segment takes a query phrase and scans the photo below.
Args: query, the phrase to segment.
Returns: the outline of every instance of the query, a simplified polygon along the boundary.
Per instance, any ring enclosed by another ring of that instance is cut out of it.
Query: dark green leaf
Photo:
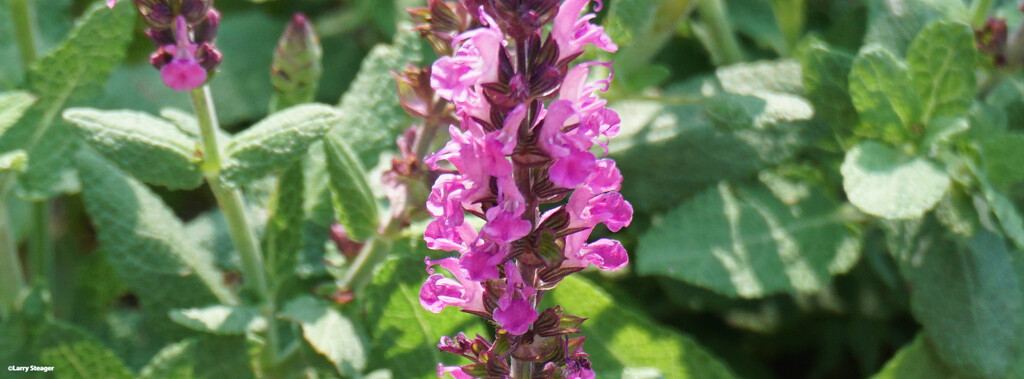
[[[966,21],[968,13],[963,1],[957,0],[903,0],[899,1],[869,1],[869,15],[868,30],[864,40],[865,45],[876,43],[881,44],[891,51],[902,56],[919,31],[936,20],[947,20]]]
[[[334,135],[328,135],[324,140],[324,145],[327,157],[327,170],[329,174],[334,206],[340,224],[344,227],[350,238],[357,241],[364,241],[376,234],[379,222],[378,207],[369,185],[365,171],[348,144],[340,140]]]
[[[41,366],[51,366],[55,368],[52,374],[59,378],[130,378],[134,376],[130,371],[112,351],[105,347],[101,343],[84,332],[70,325],[57,322],[53,322],[46,325],[34,342],[39,350],[39,357]]]
[[[975,76],[977,50],[973,31],[968,24],[957,22],[937,22],[923,29],[910,46],[906,55],[915,90],[922,101],[922,123],[927,124],[934,118],[964,116],[975,99],[977,83]]]
[[[909,138],[912,127],[916,126],[921,116],[921,107],[920,100],[914,91],[909,71],[905,63],[887,50],[878,46],[874,46],[863,51],[855,58],[849,77],[850,95],[862,122],[855,132],[867,137],[878,138],[891,142],[902,142]]]
[[[853,63],[853,56],[831,47],[822,41],[814,39],[805,48],[802,59],[803,69],[803,81],[806,88],[806,95],[809,101],[813,104],[816,115],[828,123],[835,130],[846,130],[853,127],[857,121],[857,115],[849,91],[848,79]]]
[[[324,302],[308,296],[303,296],[292,300],[286,304],[280,316],[301,325],[305,339],[321,354],[328,358],[336,367],[338,372],[346,376],[354,376],[366,368],[367,356],[359,336],[351,321],[331,306]]]

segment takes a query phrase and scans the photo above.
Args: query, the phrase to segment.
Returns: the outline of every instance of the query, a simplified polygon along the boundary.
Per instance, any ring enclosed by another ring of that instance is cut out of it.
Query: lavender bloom
[[[437,60],[430,69],[430,86],[436,95],[452,103],[459,123],[449,126],[450,142],[423,161],[432,170],[444,172],[434,183],[425,207],[433,218],[423,235],[429,249],[457,252],[459,257],[426,262],[431,275],[421,289],[420,300],[425,309],[435,312],[452,305],[498,324],[497,341],[444,338],[438,348],[469,358],[474,363],[459,367],[438,366],[438,374],[461,378],[509,377],[511,358],[532,363],[534,377],[592,378],[594,374],[582,349],[583,337],[570,338],[585,319],[562,313],[561,308],[538,309],[539,297],[553,288],[566,276],[592,265],[604,270],[616,270],[628,264],[628,255],[620,242],[608,239],[587,242],[598,223],[615,232],[630,224],[633,207],[618,193],[623,179],[613,160],[595,156],[594,149],[607,151],[607,140],[618,134],[620,119],[597,94],[608,89],[612,76],[588,83],[592,68],[610,64],[591,62],[570,66],[588,43],[612,53],[618,49],[600,27],[591,23],[594,14],[579,15],[590,0],[471,0],[454,3],[431,0],[428,8],[410,12],[427,23],[418,27],[432,42],[448,41],[451,45],[438,47],[440,53],[452,53]],[[466,217],[483,218],[484,226],[475,229]],[[452,276],[434,274],[433,265],[443,266]],[[550,22],[553,28],[545,37],[543,26]]]
[[[212,7],[212,0],[134,0],[137,8],[148,26],[146,33],[158,48],[150,57],[150,63],[159,70],[164,84],[175,91],[189,91],[204,85],[214,73],[223,56],[212,43],[220,22],[220,13]],[[116,4],[116,0],[107,0],[108,6],[112,7]]]

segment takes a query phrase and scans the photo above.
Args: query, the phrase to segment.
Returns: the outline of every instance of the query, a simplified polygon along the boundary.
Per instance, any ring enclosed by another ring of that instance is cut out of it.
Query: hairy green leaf
[[[891,142],[902,142],[909,138],[912,127],[918,123],[921,113],[920,100],[911,85],[911,76],[905,63],[887,50],[878,46],[874,46],[862,51],[854,60],[849,77],[850,96],[862,122],[855,131],[863,136],[882,139]]]
[[[45,326],[34,342],[38,346],[41,366],[51,366],[55,368],[52,374],[59,378],[132,378],[133,374],[112,351],[105,347],[98,341],[77,328],[70,325],[58,322],[51,322]]]
[[[775,61],[763,61],[751,63],[743,63],[717,69],[716,76],[725,92],[743,95],[758,95],[765,92],[781,93],[795,95],[801,95],[804,91],[804,84],[802,80],[802,68],[799,62],[791,60],[779,60]]]
[[[573,275],[563,280],[556,289],[548,293],[544,299],[544,307],[561,305],[566,313],[587,318],[581,329],[587,338],[583,348],[590,356],[592,367],[598,377],[619,377],[629,368],[643,367],[656,369],[666,378],[735,378],[729,368],[690,337],[656,324],[639,314],[617,303],[605,292],[585,279]]]
[[[948,243],[930,236],[924,236],[917,250],[900,260],[900,271],[913,289],[911,293],[911,307],[916,319],[920,321],[938,356],[957,371],[971,376],[1000,377],[1008,371],[1024,341],[1020,337],[1024,331],[1024,320],[1020,316],[1024,310],[1024,291],[1018,270],[1002,237],[982,229],[964,246]]]
[[[975,76],[977,50],[973,31],[969,25],[959,22],[936,22],[922,30],[910,46],[906,55],[914,87],[918,95],[922,100],[922,123],[927,124],[934,118],[947,116],[951,117],[964,116],[975,99],[977,83]]]
[[[305,201],[305,183],[301,160],[295,163],[281,174],[269,208],[270,215],[268,219],[264,243],[266,254],[266,266],[277,284],[284,280],[295,271],[296,264],[304,246],[304,231],[305,213],[303,205]]]
[[[1024,159],[1024,134],[1009,132],[1000,134],[981,142],[980,146],[984,159],[984,165],[987,176],[993,185],[1001,189],[1024,180]]]
[[[945,20],[966,21],[968,13],[963,1],[957,0],[902,0],[898,1],[868,1],[869,11],[868,29],[864,39],[865,45],[876,43],[881,44],[891,51],[902,56],[906,51],[907,47],[918,34],[920,30],[937,20]]]
[[[35,63],[29,70],[27,84],[30,91],[40,99],[29,111],[28,115],[0,138],[0,152],[22,149],[27,152],[32,163],[26,172],[19,177],[19,181],[27,197],[46,198],[61,192],[76,190],[77,184],[68,172],[77,145],[77,138],[59,118],[60,111],[68,103],[80,100],[101,88],[108,75],[125,56],[125,49],[131,39],[135,16],[132,4],[119,4],[113,11],[98,3],[88,10],[75,27],[70,36],[61,46]]]
[[[381,265],[365,292],[367,309],[365,321],[372,345],[370,351],[370,368],[386,368],[391,370],[395,378],[428,378],[436,376],[436,366],[439,361],[448,364],[465,364],[464,360],[440,351],[435,347],[441,336],[453,337],[459,332],[465,332],[469,337],[476,334],[487,335],[482,322],[475,316],[461,312],[452,306],[437,315],[424,309],[418,299],[420,288],[426,277],[422,257],[430,253],[420,238],[395,242],[396,251],[393,255],[403,257],[390,259]]]
[[[258,309],[248,306],[213,305],[208,307],[172,310],[169,315],[170,319],[178,324],[197,331],[219,335],[243,335],[249,331],[258,332],[264,330],[267,326],[267,321],[261,316]]]
[[[951,179],[939,166],[924,158],[907,156],[894,149],[876,142],[866,141],[848,151],[840,169],[843,177],[843,186],[850,202],[863,212],[888,219],[912,219],[919,218],[934,207],[945,196],[951,185]]]
[[[640,239],[637,269],[640,274],[659,274],[678,278],[728,296],[757,298],[780,292],[813,293],[823,288],[830,280],[832,275],[850,270],[859,258],[861,242],[858,235],[845,225],[850,212],[807,185],[798,184],[781,200],[769,190],[760,186],[739,187],[723,182],[717,186],[697,196],[654,222],[651,228]]]
[[[803,82],[806,88],[806,96],[813,105],[817,116],[829,124],[833,130],[845,130],[853,127],[856,123],[858,118],[849,91],[849,76],[853,63],[853,56],[840,50],[834,49],[823,41],[813,39],[807,45],[803,53],[802,61],[803,67]]]
[[[0,136],[18,121],[31,105],[35,103],[36,98],[29,93],[17,91],[0,92]]]
[[[198,142],[181,132],[173,125],[163,120],[143,113],[130,111],[104,111],[85,108],[67,109],[63,115],[65,120],[76,126],[76,131],[91,147],[120,168],[143,182],[167,187],[171,189],[191,189],[200,186],[204,180],[199,168]]]
[[[225,149],[226,157],[222,174],[227,181],[239,184],[245,184],[261,178],[275,171],[284,169],[304,155],[312,143],[340,121],[342,115],[335,109],[327,106],[315,105],[300,105],[274,114],[234,137]]]
[[[401,71],[407,64],[417,62],[422,59],[421,44],[418,33],[408,27],[400,26],[393,44],[389,46],[378,46],[371,50],[364,60],[357,76],[341,100],[342,120],[330,133],[340,138],[356,150],[357,155],[367,167],[375,166],[380,152],[393,143],[395,139],[409,124],[410,119],[401,106],[395,92],[391,71]]]
[[[186,236],[181,222],[154,193],[141,183],[129,177],[94,153],[86,149],[76,157],[83,185],[83,200],[87,211],[97,229],[99,241],[104,247],[111,265],[121,280],[139,297],[142,305],[158,311],[207,305],[218,302],[229,304],[236,303],[234,297],[224,285],[220,273],[214,269],[212,255],[194,246]]]
[[[247,348],[245,338],[240,336],[228,337],[206,335],[198,337],[191,338],[166,346],[155,355],[140,371],[139,378],[150,379],[173,378],[189,379],[194,378],[214,379],[219,378],[254,378],[255,374],[252,369],[251,363],[248,355],[244,353]]]
[[[999,221],[1004,233],[1020,248],[1024,250],[1024,218],[1008,196],[996,188],[987,180],[983,177],[978,178],[983,195],[989,206],[995,214]]]
[[[330,187],[333,194],[334,204],[339,223],[344,227],[350,238],[357,241],[364,241],[376,233],[379,222],[378,207],[367,179],[365,171],[348,144],[338,139],[333,135],[328,135],[324,140],[324,146],[327,157],[327,168],[330,178]]]
[[[286,304],[280,316],[301,325],[305,339],[321,354],[328,358],[336,367],[339,373],[348,376],[356,375],[366,368],[367,357],[362,342],[351,321],[335,309],[326,303],[309,296],[301,296]]]

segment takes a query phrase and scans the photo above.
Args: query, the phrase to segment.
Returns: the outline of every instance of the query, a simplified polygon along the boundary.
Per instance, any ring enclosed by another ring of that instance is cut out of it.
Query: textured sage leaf
[[[23,150],[16,150],[0,154],[0,173],[7,171],[24,172],[25,169],[28,162],[28,156]]]
[[[868,29],[863,41],[865,45],[874,43],[881,44],[897,55],[903,56],[911,42],[918,34],[920,30],[937,20],[967,21],[969,13],[961,0],[902,0],[900,1],[876,1],[868,2],[869,12]]]
[[[241,266],[240,259],[231,239],[227,224],[222,212],[218,209],[213,209],[198,216],[185,224],[185,235],[199,248],[213,253],[216,265],[220,269],[227,271],[239,271]],[[265,211],[247,202],[246,213],[256,236],[260,237],[264,234],[265,226]]]
[[[705,99],[704,104],[708,117],[717,127],[731,131],[776,129],[781,130],[803,130],[807,129],[806,125],[793,125],[807,122],[813,117],[814,111],[810,103],[801,97],[782,93],[761,92],[756,96],[747,96],[728,93],[720,94]]]
[[[305,199],[305,183],[302,162],[296,162],[282,173],[278,181],[276,190],[270,205],[264,243],[266,254],[266,266],[276,283],[284,281],[290,274],[294,273],[299,255],[303,252],[304,242],[304,233],[305,211],[303,206]]]
[[[366,368],[367,356],[361,340],[354,326],[350,320],[328,304],[309,296],[302,296],[288,302],[280,316],[301,325],[304,337],[311,346],[334,363],[339,373],[348,376],[356,375]]]
[[[920,248],[904,259],[900,260],[900,271],[913,290],[911,294],[911,308],[939,357],[957,371],[969,376],[986,377],[1001,377],[1007,373],[1024,343],[1020,337],[1024,331],[1024,320],[1020,316],[1024,310],[1024,290],[1015,259],[1008,250],[1003,238],[986,230],[981,230],[963,246],[925,236]]]
[[[409,62],[414,64],[422,59],[421,44],[418,33],[408,27],[400,25],[392,45],[381,45],[373,48],[364,60],[356,77],[341,100],[342,120],[330,133],[345,141],[354,149],[358,156],[367,167],[375,167],[379,153],[393,144],[395,139],[409,124],[410,119],[401,106],[395,93],[394,81],[390,71],[400,72]]]
[[[207,307],[172,310],[169,314],[169,318],[176,323],[193,330],[220,335],[244,335],[247,331],[258,332],[265,330],[267,326],[267,322],[260,314],[258,309],[248,306],[213,305]]]
[[[438,314],[425,310],[419,302],[418,297],[421,285],[426,278],[422,257],[430,253],[420,238],[396,241],[394,255],[402,258],[393,258],[383,263],[373,277],[372,282],[366,289],[366,310],[365,322],[371,343],[369,368],[386,368],[391,370],[395,378],[426,378],[435,376],[437,362],[443,362],[449,365],[464,364],[460,358],[439,351],[435,346],[442,336],[454,337],[458,332],[465,332],[467,336],[486,335],[486,328],[479,318],[450,307]]]
[[[764,92],[782,93],[797,95],[804,94],[804,84],[802,80],[802,68],[799,62],[791,60],[779,60],[775,61],[762,61],[751,63],[743,63],[716,69],[716,76],[725,92],[743,95],[757,95]]]
[[[131,178],[90,150],[85,149],[76,158],[83,185],[82,192],[86,210],[97,229],[99,241],[106,251],[108,259],[116,274],[139,298],[143,306],[157,311],[202,306],[218,302],[230,304],[237,301],[224,285],[221,273],[214,269],[212,256],[206,251],[197,248],[185,234],[182,224],[166,205],[145,185]]]
[[[976,95],[977,81],[975,77],[977,49],[973,31],[968,24],[957,22],[936,22],[923,29],[910,45],[907,54],[907,60],[915,90],[922,102],[922,123],[926,124],[934,118],[946,116],[950,117],[963,116],[968,111]]]
[[[925,129],[925,135],[921,143],[921,148],[925,151],[936,151],[940,148],[951,143],[959,135],[968,131],[971,125],[968,120],[962,117],[939,117],[931,120],[927,125]]]
[[[583,349],[589,354],[592,367],[598,377],[620,377],[627,369],[642,367],[658,370],[666,378],[731,378],[736,377],[726,365],[688,336],[658,325],[641,315],[619,304],[597,286],[578,276],[570,276],[563,280],[556,289],[548,293],[544,298],[543,307],[562,306],[566,313],[587,318],[581,329],[587,338]]]
[[[131,37],[136,16],[132,5],[125,2],[111,10],[98,3],[89,8],[78,22],[68,38],[55,50],[40,59],[27,71],[27,88],[39,99],[23,119],[0,138],[0,152],[22,149],[28,153],[32,166],[18,178],[25,196],[35,198],[47,198],[62,192],[75,191],[78,185],[69,171],[77,144],[77,138],[60,119],[60,112],[67,104],[85,100],[86,96],[99,90],[115,66],[121,62]]]
[[[925,158],[907,156],[883,144],[869,141],[859,144],[848,151],[840,170],[843,177],[843,186],[851,203],[865,213],[889,219],[912,219],[919,218],[934,207],[948,191],[951,185],[950,177],[938,166]]]
[[[111,350],[103,346],[99,341],[73,326],[59,322],[50,322],[45,326],[40,334],[35,337],[35,343],[39,352],[39,366],[51,366],[55,368],[51,374],[64,378],[132,378],[133,374]]]
[[[255,378],[249,356],[245,352],[247,347],[245,337],[236,336],[228,337],[205,335],[186,339],[169,345],[159,351],[140,371],[139,378],[148,379],[175,378],[205,378],[211,379],[222,378]]]
[[[141,181],[174,189],[191,189],[200,186],[204,180],[199,168],[198,142],[180,131],[171,123],[144,113],[129,111],[104,111],[86,108],[67,109],[63,115],[64,119],[74,125],[80,137],[96,151],[125,171]]]
[[[904,62],[889,51],[879,46],[872,46],[864,50],[854,59],[849,78],[850,96],[862,122],[855,131],[864,136],[881,139],[891,142],[900,142],[909,139],[911,128],[918,123],[921,113],[920,99],[914,91],[909,70]]]
[[[882,371],[871,377],[875,379],[920,379],[949,378],[954,376],[936,354],[928,342],[924,333],[919,333],[913,340],[898,351],[885,365]]]
[[[1008,196],[996,188],[987,180],[983,177],[978,178],[983,195],[989,206],[995,214],[1001,225],[1004,233],[1021,249],[1024,249],[1024,219],[1017,207]]]
[[[853,63],[853,56],[845,52],[833,48],[823,41],[812,39],[806,46],[803,52],[802,61],[803,67],[802,74],[803,82],[806,88],[806,97],[813,104],[816,115],[826,121],[835,130],[847,130],[855,125],[858,118],[849,91],[849,76]]]
[[[201,140],[201,131],[198,122],[192,113],[175,108],[164,108],[160,110],[160,116],[174,124],[181,132],[197,140]],[[231,136],[226,133],[221,129],[218,128],[215,132],[219,144],[222,148],[228,144],[231,140]]]
[[[227,181],[239,184],[245,184],[264,177],[272,172],[284,169],[304,155],[312,143],[316,141],[329,129],[338,124],[341,114],[335,109],[327,106],[314,104],[297,106],[274,114],[235,136],[225,149],[226,161],[223,165],[222,175]]]
[[[695,105],[675,105],[654,101],[619,101],[610,106],[623,116],[620,135],[609,142],[610,154],[626,177],[635,177],[644,179],[623,181],[623,193],[638,211],[660,213],[715,182],[747,177],[766,167],[786,161],[794,156],[809,144],[813,133],[808,131],[809,123],[803,122],[766,123],[768,127],[761,129],[750,127],[733,130],[716,126],[705,109]]]
[[[324,146],[327,159],[327,169],[329,176],[334,206],[339,222],[345,229],[349,237],[357,241],[365,241],[376,233],[379,222],[378,207],[370,186],[364,169],[348,144],[339,140],[333,135],[328,135],[324,140]]]
[[[0,136],[16,123],[30,106],[35,103],[36,98],[29,93],[17,91],[0,92]]]
[[[844,272],[853,267],[860,255],[860,237],[845,225],[849,212],[811,187],[798,184],[784,199],[791,203],[784,202],[762,185],[739,187],[723,182],[697,196],[653,222],[652,226],[640,239],[637,258],[637,273],[667,275],[731,297],[758,298],[779,292],[800,293],[813,293],[823,288],[831,279],[831,275]]]

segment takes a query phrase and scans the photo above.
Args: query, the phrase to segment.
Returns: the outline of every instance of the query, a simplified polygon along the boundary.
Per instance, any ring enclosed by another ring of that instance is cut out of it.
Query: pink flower
[[[107,5],[111,10],[116,4],[117,0],[107,0]]]
[[[197,45],[190,40],[188,24],[184,16],[179,15],[176,19],[174,26],[176,45],[169,45],[162,47],[165,51],[173,55],[172,61],[160,67],[161,78],[166,86],[176,91],[190,91],[203,85],[208,77],[207,71],[196,58]]]
[[[538,312],[528,299],[537,291],[524,282],[518,267],[514,265],[506,264],[505,269],[507,284],[505,292],[498,300],[498,308],[494,309],[493,319],[512,335],[521,335],[528,331],[533,322],[538,318]]]
[[[483,297],[483,287],[480,283],[470,280],[466,272],[459,267],[458,259],[452,258],[447,258],[431,262],[428,257],[425,261],[427,265],[427,273],[432,274],[421,288],[419,299],[422,306],[433,313],[440,313],[446,306],[456,306],[468,311],[484,312]],[[449,271],[455,278],[449,278],[439,274],[434,274],[433,265],[439,265]]]
[[[471,30],[457,36],[451,43],[456,52],[454,56],[441,58],[432,65],[431,85],[439,96],[456,104],[467,102],[472,95],[472,86],[496,81],[498,73],[498,57],[499,47],[503,45],[504,38],[496,23],[481,10],[481,17],[490,21],[490,27]]]
[[[437,371],[437,377],[442,378],[447,374],[451,375],[455,379],[474,379],[474,377],[464,372],[461,367],[455,366],[445,366],[438,362]]]
[[[551,33],[559,48],[559,60],[575,56],[583,51],[584,45],[590,43],[608,52],[615,52],[618,48],[604,32],[602,27],[589,23],[591,19],[596,18],[595,14],[589,14],[579,17],[581,11],[592,0],[566,0],[560,7],[554,19],[553,26]],[[598,10],[602,3],[598,0]]]

